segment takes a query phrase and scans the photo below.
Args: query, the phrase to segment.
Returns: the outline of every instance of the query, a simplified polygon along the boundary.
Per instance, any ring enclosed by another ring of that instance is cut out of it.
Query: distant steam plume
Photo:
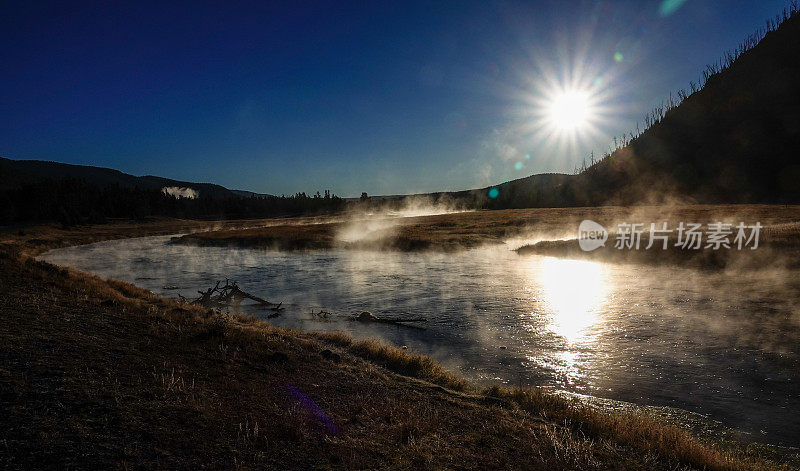
[[[161,189],[163,194],[172,196],[176,198],[182,198],[195,199],[199,196],[199,192],[191,188],[185,187],[179,187],[173,186],[171,187],[165,187]]]

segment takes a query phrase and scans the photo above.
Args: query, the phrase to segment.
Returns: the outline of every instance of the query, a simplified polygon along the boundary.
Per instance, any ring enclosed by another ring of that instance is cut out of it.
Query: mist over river
[[[750,440],[793,446],[800,445],[800,306],[800,282],[796,272],[774,268],[742,272],[697,271],[674,268],[608,264],[515,254],[508,245],[449,254],[354,251],[345,250],[290,252],[170,245],[168,237],[150,237],[106,242],[55,250],[40,256],[42,260],[129,282],[167,297],[192,296],[226,278],[237,281],[243,290],[282,304],[287,309],[270,323],[309,330],[345,330],[357,337],[374,337],[433,357],[447,367],[480,384],[535,385],[640,404],[675,407],[702,414],[747,433]],[[347,318],[365,310],[385,318],[424,317],[428,322],[415,324],[425,329],[353,322]],[[244,304],[240,310],[264,318],[272,312]],[[311,315],[311,311],[330,311],[328,320]]]

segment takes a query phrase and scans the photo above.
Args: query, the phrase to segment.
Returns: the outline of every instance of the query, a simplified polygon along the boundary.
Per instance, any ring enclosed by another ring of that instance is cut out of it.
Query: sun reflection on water
[[[605,267],[599,263],[587,261],[547,258],[542,261],[540,276],[538,281],[542,291],[542,297],[549,311],[548,328],[571,344],[588,340],[592,333],[592,328],[600,321],[599,312],[608,296],[609,288]]]

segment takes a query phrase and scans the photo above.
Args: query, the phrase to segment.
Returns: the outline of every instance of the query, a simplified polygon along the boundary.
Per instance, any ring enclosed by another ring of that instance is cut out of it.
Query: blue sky
[[[8,158],[49,160],[110,167],[138,175],[151,174],[184,180],[214,182],[232,188],[277,194],[328,189],[340,195],[407,193],[474,188],[542,172],[570,172],[591,150],[602,154],[614,136],[633,129],[637,120],[669,94],[697,79],[706,64],[714,61],[783,8],[786,1],[557,1],[523,2],[485,0],[454,2],[202,2],[60,3],[29,2],[3,3],[0,19],[0,155]],[[590,89],[597,110],[590,129],[575,130],[571,137],[557,136],[538,125],[546,97],[556,89],[575,87]]]

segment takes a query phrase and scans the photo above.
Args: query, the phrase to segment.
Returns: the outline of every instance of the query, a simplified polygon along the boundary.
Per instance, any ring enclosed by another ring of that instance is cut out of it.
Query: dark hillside
[[[0,158],[0,226],[38,222],[59,222],[67,227],[76,224],[106,222],[108,218],[139,219],[154,217],[171,217],[201,219],[228,219],[288,216],[306,214],[325,214],[341,210],[345,203],[327,190],[322,196],[319,192],[309,195],[302,192],[289,196],[272,196],[237,190],[229,190],[217,184],[184,182],[153,176],[138,177],[111,169],[53,162],[13,160]],[[196,191],[195,197],[177,197],[163,192],[167,187],[190,188]]]
[[[759,44],[736,59],[729,68],[711,76],[703,88],[690,96],[626,147],[618,150],[594,169],[590,169],[576,179],[581,184],[600,189],[613,190],[613,198],[627,203],[649,198],[652,190],[667,189],[672,193],[706,203],[727,202],[767,202],[778,203],[798,201],[800,197],[800,52],[800,15],[795,14],[774,31],[769,32]],[[593,192],[590,196],[594,201],[603,197]]]
[[[165,187],[178,187],[195,189],[203,196],[218,198],[223,197],[243,196],[234,190],[230,190],[219,185],[208,183],[196,183],[179,181],[155,176],[145,176],[139,177],[108,168],[60,163],[56,162],[33,160],[13,160],[0,157],[0,190],[6,190],[16,188],[26,184],[36,183],[46,179],[55,180],[69,179],[86,181],[88,183],[102,187],[114,185],[124,188],[138,188],[144,190],[160,190]]]
[[[794,203],[800,201],[800,47],[800,16],[794,6],[774,21],[770,20],[763,38],[757,33],[704,73],[705,85],[692,93],[679,92],[680,102],[663,105],[645,120],[647,127],[640,135],[622,139],[623,145],[597,163],[575,175],[541,174],[503,183],[497,186],[448,194],[454,198],[487,208],[507,208],[649,203],[679,200],[702,203]],[[488,196],[493,187],[498,190],[495,199]]]

